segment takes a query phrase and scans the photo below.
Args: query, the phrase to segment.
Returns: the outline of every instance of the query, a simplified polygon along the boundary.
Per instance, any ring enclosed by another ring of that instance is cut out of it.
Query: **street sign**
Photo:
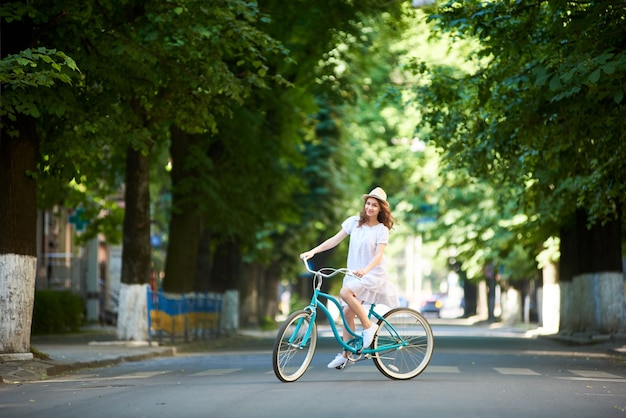
[[[89,222],[84,216],[84,208],[79,208],[75,210],[74,214],[70,215],[68,221],[69,223],[74,225],[77,232],[83,232]]]

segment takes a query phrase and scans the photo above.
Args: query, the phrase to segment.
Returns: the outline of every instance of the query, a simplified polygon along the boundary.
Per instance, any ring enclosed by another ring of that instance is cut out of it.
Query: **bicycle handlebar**
[[[352,271],[347,268],[341,268],[337,269],[333,268],[325,267],[317,271],[312,270],[309,266],[307,260],[302,259],[306,270],[310,273],[325,278],[329,278],[334,276],[338,274],[342,274],[355,275]],[[323,273],[323,271],[331,271],[328,273]]]

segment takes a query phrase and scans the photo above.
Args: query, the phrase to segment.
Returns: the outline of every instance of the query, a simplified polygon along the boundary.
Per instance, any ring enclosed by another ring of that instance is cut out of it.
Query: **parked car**
[[[420,312],[426,317],[430,317],[439,318],[440,316],[440,312],[444,305],[444,296],[436,294],[429,297],[423,301],[420,308]]]

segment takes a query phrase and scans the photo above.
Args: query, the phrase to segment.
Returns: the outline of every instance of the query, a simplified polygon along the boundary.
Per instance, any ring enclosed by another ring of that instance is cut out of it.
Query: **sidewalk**
[[[78,369],[102,367],[125,361],[135,361],[158,356],[171,356],[175,354],[176,348],[171,346],[160,346],[154,343],[150,346],[147,342],[117,341],[114,328],[94,326],[85,328],[80,333],[72,334],[35,336],[31,337],[31,347],[35,353],[34,358],[22,360],[0,355],[0,383],[16,383],[43,379]]]
[[[174,345],[159,345],[156,341],[150,345],[146,342],[117,341],[115,328],[110,327],[90,326],[75,334],[35,336],[31,340],[31,346],[36,354],[33,359],[14,360],[0,355],[0,383],[13,384],[29,381],[44,380],[51,377],[76,370],[103,367],[127,361],[137,361],[160,356],[173,356],[182,351],[207,351],[227,347],[232,348],[233,343],[250,347],[250,339],[267,341],[274,338],[276,331],[241,331],[235,336],[220,337],[211,341],[198,341],[190,343],[181,342]],[[572,336],[546,335],[540,337],[556,339],[565,344],[585,346],[593,345],[595,349],[601,348],[612,354],[626,356],[626,339],[584,335]],[[521,336],[537,337],[537,330],[527,330],[502,326],[498,323],[477,322],[472,324],[461,321],[454,322],[433,320],[433,327],[456,326],[474,326],[501,333],[517,333]],[[331,332],[318,327],[319,335]]]

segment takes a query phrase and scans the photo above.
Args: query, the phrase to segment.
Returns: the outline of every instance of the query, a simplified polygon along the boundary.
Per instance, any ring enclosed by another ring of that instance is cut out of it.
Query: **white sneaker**
[[[339,353],[327,366],[329,368],[335,368],[340,369],[344,367],[348,361],[348,359],[347,358],[343,356],[343,353]]]
[[[374,324],[372,324],[370,328],[366,329],[364,329],[362,333],[363,343],[363,348],[369,348],[373,342],[374,336],[378,327]]]

